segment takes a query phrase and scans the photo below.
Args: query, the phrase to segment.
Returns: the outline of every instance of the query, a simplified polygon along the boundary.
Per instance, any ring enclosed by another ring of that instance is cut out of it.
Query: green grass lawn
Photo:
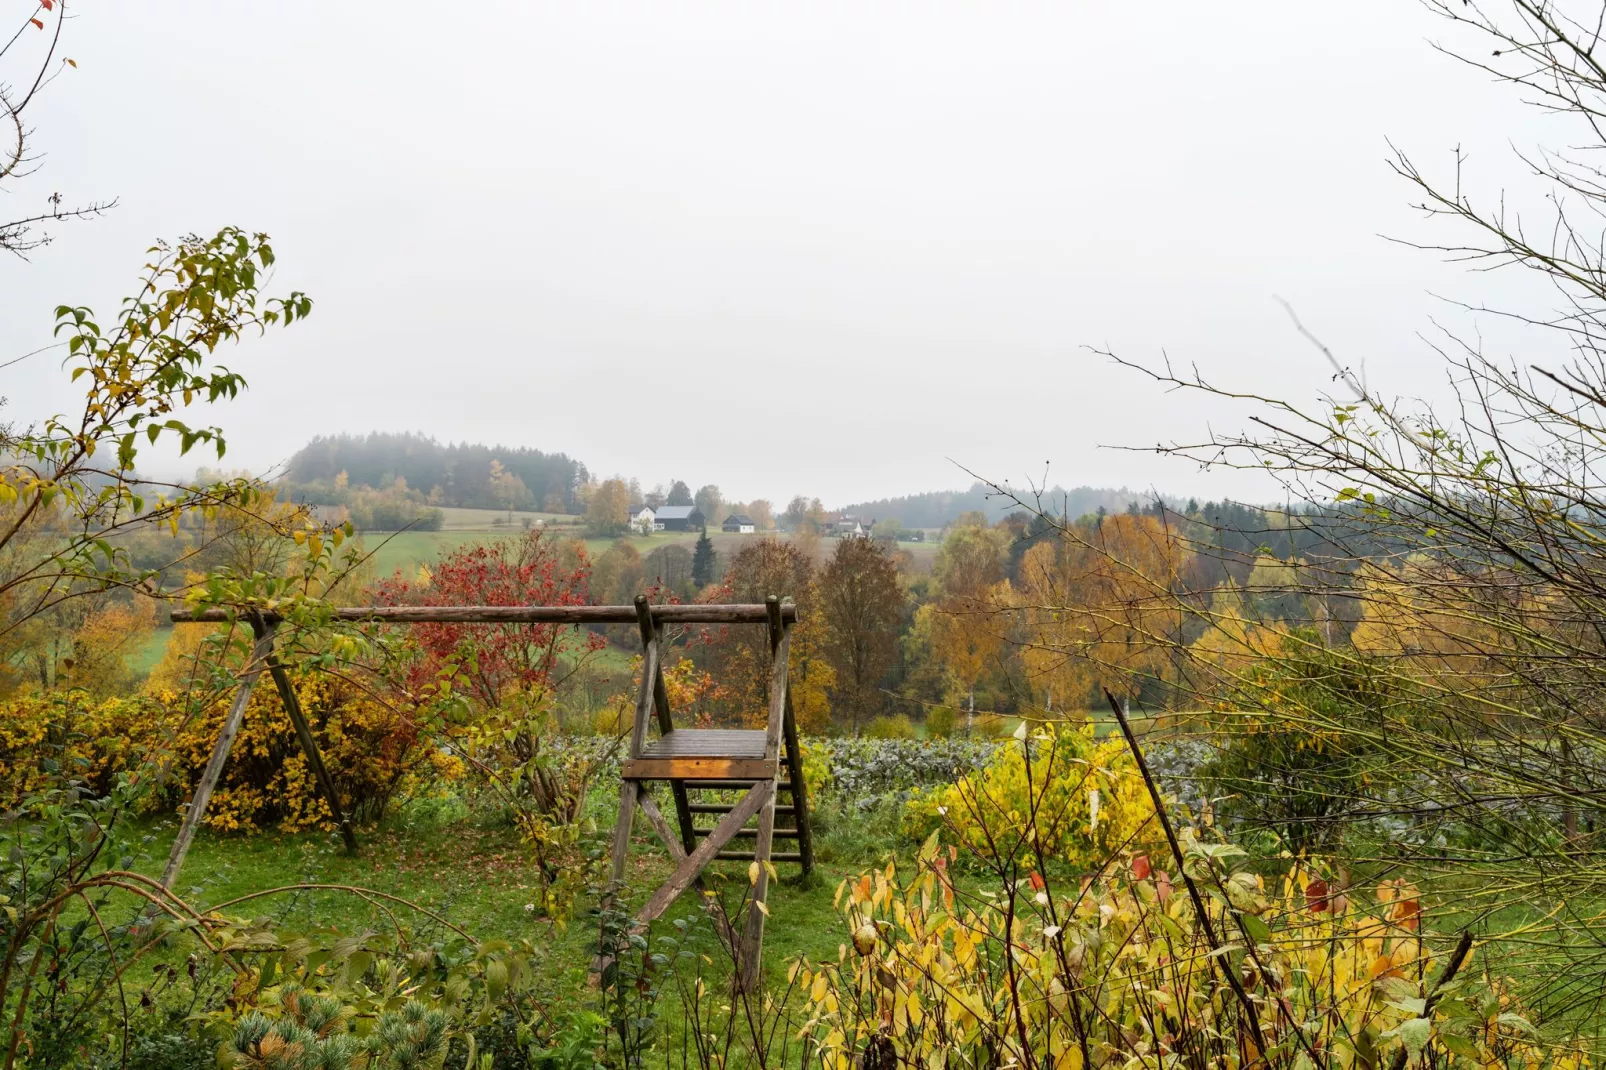
[[[247,895],[298,884],[338,884],[390,893],[437,913],[481,939],[529,939],[535,948],[535,993],[553,1010],[577,1009],[597,1001],[587,977],[596,946],[596,916],[583,911],[562,928],[530,908],[539,901],[539,877],[530,852],[510,826],[481,824],[461,816],[445,824],[422,809],[361,832],[361,853],[349,858],[334,833],[200,834],[174,889],[197,908],[222,903]],[[837,883],[886,861],[888,844],[847,836],[839,844],[824,836],[814,876],[802,879],[795,864],[779,864],[780,882],[772,882],[764,944],[765,988],[774,994],[785,990],[788,964],[801,954],[814,960],[833,959],[849,933],[832,905]],[[229,907],[229,914],[271,918],[284,930],[334,927],[346,935],[385,930],[389,923],[380,911],[350,892],[291,889]],[[625,904],[632,912],[673,872],[669,857],[642,819],[637,821],[627,864]],[[655,1012],[660,1023],[659,1053],[678,1048],[683,1021],[678,990],[666,979]],[[176,822],[166,820],[149,825],[138,869],[155,877],[161,871]],[[746,862],[715,862],[707,872],[735,909],[748,885]],[[614,783],[593,790],[585,816],[600,830],[610,830],[616,813]],[[701,916],[695,893],[685,894],[653,928],[653,941],[677,936],[674,919]],[[729,965],[704,924],[703,949],[715,959],[708,979],[728,976]],[[433,923],[391,904],[403,921],[427,933]],[[843,857],[843,845],[864,857]]]

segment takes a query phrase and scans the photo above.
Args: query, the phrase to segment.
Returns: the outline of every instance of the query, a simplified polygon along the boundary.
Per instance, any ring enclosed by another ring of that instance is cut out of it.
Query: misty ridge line
[[[555,513],[583,513],[583,488],[602,477],[567,452],[550,452],[526,446],[441,441],[423,432],[376,432],[317,435],[288,459],[281,477],[298,494],[314,497],[337,488],[386,490],[399,487],[428,504],[499,509],[514,508]],[[840,504],[831,511],[865,518],[894,519],[911,528],[942,528],[966,513],[981,512],[993,523],[1021,507],[1015,499],[978,479],[967,488],[917,492]],[[1058,485],[1031,496],[1019,492],[1021,501],[1039,501],[1043,510],[1073,518],[1091,513],[1126,511],[1134,501],[1146,506],[1156,498],[1155,492],[1087,485],[1066,488]],[[672,478],[656,485],[621,475],[638,496],[664,491],[682,481]],[[685,480],[688,488],[717,486],[718,473],[705,473],[697,480]],[[786,503],[775,502],[776,513]]]

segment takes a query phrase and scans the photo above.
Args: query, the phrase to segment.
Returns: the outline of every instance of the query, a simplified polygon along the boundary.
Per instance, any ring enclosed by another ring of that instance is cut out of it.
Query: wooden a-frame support
[[[798,839],[799,851],[787,859],[800,862],[805,873],[813,868],[812,848],[800,750],[788,689],[788,657],[795,610],[772,596],[765,602],[765,621],[769,628],[771,663],[766,726],[763,732],[674,729],[662,676],[660,631],[651,618],[645,598],[638,598],[636,605],[644,647],[643,665],[627,759],[623,765],[618,818],[612,848],[612,883],[617,888],[623,881],[635,813],[639,807],[675,863],[675,870],[634,915],[635,925],[643,928],[658,918],[694,883],[702,887],[702,873],[715,858],[750,858],[756,866],[747,913],[738,936],[715,899],[705,892],[705,902],[735,958],[737,991],[754,991],[759,983],[778,794],[783,788],[791,794],[795,827],[784,831]],[[687,787],[748,788],[739,801],[730,806],[710,805],[699,810],[725,814],[713,830],[696,829]],[[653,779],[669,781],[680,828],[676,837],[646,787]],[[723,850],[756,817],[755,844],[750,857]],[[654,710],[661,735],[649,744],[647,735]],[[782,746],[786,753],[787,781],[780,780]]]
[[[273,652],[274,638],[278,621],[259,614],[250,619],[254,640],[251,654],[218,737],[187,807],[161,879],[162,885],[171,890],[180,872],[195,835],[199,828],[243,721],[248,701],[262,670],[267,669],[273,681],[321,792],[341,832],[348,853],[356,854],[358,847],[354,832],[340,804],[338,794],[301,707],[288,674]]]

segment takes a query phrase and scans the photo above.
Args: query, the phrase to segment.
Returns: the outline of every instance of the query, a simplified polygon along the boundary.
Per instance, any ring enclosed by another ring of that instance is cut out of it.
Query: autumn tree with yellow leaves
[[[1025,554],[1012,600],[1021,631],[1022,653],[1033,680],[1068,703],[1084,704],[1093,685],[1120,686],[1137,695],[1146,682],[1170,684],[1175,678],[1175,651],[1185,614],[1176,602],[1190,553],[1176,529],[1155,516],[1113,515],[1076,523],[1057,523],[1052,538],[1042,539]]]

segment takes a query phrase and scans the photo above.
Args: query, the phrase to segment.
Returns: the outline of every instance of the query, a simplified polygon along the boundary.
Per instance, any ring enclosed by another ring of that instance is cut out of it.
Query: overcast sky
[[[719,484],[735,499],[815,494],[832,503],[969,484],[954,462],[1001,480],[1042,473],[1061,483],[1245,491],[1151,455],[1108,450],[1228,425],[1242,415],[1167,396],[1083,347],[1196,364],[1220,382],[1315,397],[1328,372],[1273,298],[1285,297],[1332,347],[1394,393],[1431,394],[1443,377],[1420,334],[1449,315],[1431,294],[1501,297],[1501,286],[1381,237],[1448,238],[1409,211],[1410,190],[1385,167],[1389,140],[1441,171],[1459,143],[1491,190],[1513,178],[1509,149],[1547,136],[1543,122],[1480,75],[1432,51],[1446,31],[1409,0],[1326,3],[643,3],[81,0],[64,51],[78,61],[32,115],[45,168],[4,198],[12,216],[58,189],[69,199],[120,198],[106,218],[65,228],[29,262],[0,262],[0,358],[47,344],[56,303],[90,303],[110,318],[152,239],[235,224],[272,234],[280,261],[273,288],[307,290],[317,303],[309,321],[225,355],[252,389],[214,418],[230,431],[231,462],[266,469],[318,433],[394,430],[568,452],[599,474]],[[45,355],[0,372],[13,421],[72,404],[58,356]]]

